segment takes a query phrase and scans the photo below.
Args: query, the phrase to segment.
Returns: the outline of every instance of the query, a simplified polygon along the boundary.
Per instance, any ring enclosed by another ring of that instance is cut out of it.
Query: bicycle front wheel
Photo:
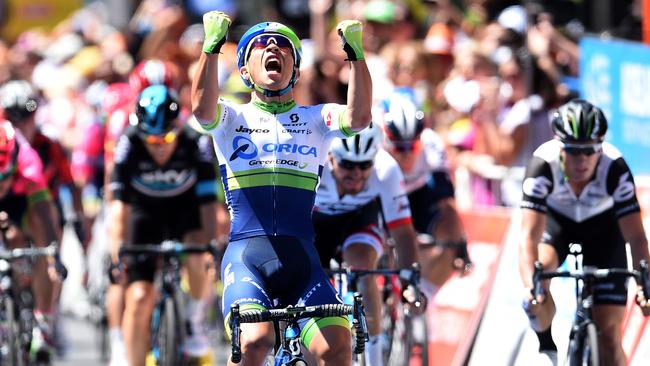
[[[390,346],[387,350],[388,352],[385,358],[385,364],[389,366],[401,366],[413,364],[420,366],[428,366],[429,362],[428,347],[428,330],[425,315],[414,316],[405,314],[403,304],[399,303],[395,304],[394,315],[397,317],[391,325],[383,330],[389,334]]]
[[[180,361],[179,356],[180,338],[178,332],[178,321],[176,304],[172,298],[169,297],[164,300],[164,304],[160,316],[160,327],[158,333],[159,359],[158,366],[172,366],[177,365]]]
[[[599,366],[600,362],[597,330],[594,323],[589,323],[576,332],[569,345],[569,366]]]
[[[18,332],[18,325],[16,321],[15,304],[10,296],[0,299],[0,365],[5,366],[10,366],[17,365],[20,353],[20,343],[17,336]]]

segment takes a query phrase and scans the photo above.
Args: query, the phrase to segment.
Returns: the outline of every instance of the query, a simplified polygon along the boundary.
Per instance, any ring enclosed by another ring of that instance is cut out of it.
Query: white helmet
[[[38,97],[36,92],[29,82],[22,80],[11,80],[4,84],[0,89],[0,105],[4,111],[5,117],[14,123],[19,122],[24,118],[36,111],[38,104]]]
[[[384,111],[384,123],[385,131],[388,143],[412,143],[419,138],[420,134],[424,128],[424,113],[416,101],[415,91],[410,88],[402,88],[391,94],[391,96],[382,103]]]
[[[345,139],[336,138],[332,143],[330,151],[337,161],[346,160],[355,162],[372,161],[377,153],[382,141],[382,136],[381,129],[372,122],[371,122],[369,126],[355,135]]]

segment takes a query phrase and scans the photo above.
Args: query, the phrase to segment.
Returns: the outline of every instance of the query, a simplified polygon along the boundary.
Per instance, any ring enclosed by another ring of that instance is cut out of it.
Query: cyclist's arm
[[[372,104],[372,82],[369,70],[364,55],[362,41],[362,25],[359,21],[349,20],[343,20],[337,26],[337,31],[341,39],[344,50],[350,63],[350,70],[347,97],[347,109],[345,117],[346,126],[354,131],[359,131],[368,126],[372,118],[371,112]]]
[[[218,75],[219,53],[207,54],[202,52],[198,61],[191,87],[191,94],[192,112],[201,124],[209,124],[213,122],[217,113],[217,103],[220,92],[220,87],[218,81]]]
[[[35,245],[40,246],[46,246],[54,242],[60,242],[59,238],[61,237],[59,227],[55,223],[59,222],[56,209],[48,195],[47,198],[39,200],[30,204],[28,209],[30,232]]]
[[[650,261],[650,255],[648,249],[648,243],[640,212],[634,212],[619,218],[618,223],[624,238],[630,245],[634,269],[637,268],[639,261],[642,260]]]
[[[223,233],[217,233],[216,222],[217,209],[217,205],[216,201],[215,201],[205,203],[200,206],[201,224],[203,234],[207,241],[216,240],[217,237]]]
[[[399,225],[389,228],[389,233],[395,242],[397,253],[397,260],[399,268],[409,268],[413,263],[417,263],[418,261],[416,246],[416,233],[411,222],[410,222]]]
[[[109,203],[109,234],[112,263],[118,264],[119,260],[119,250],[126,237],[126,231],[128,227],[128,221],[130,213],[130,205],[123,201],[115,199]]]
[[[546,214],[547,210],[546,199],[553,189],[553,182],[551,169],[549,163],[537,156],[533,156],[527,167],[522,187],[523,195],[521,206],[521,212],[522,218],[519,242],[519,263],[520,275],[526,288],[532,288],[532,275],[534,271],[534,262],[538,260],[538,245],[542,238],[546,223]]]
[[[534,270],[534,264],[538,259],[538,253],[537,248],[543,234],[546,221],[546,215],[542,212],[530,209],[523,208],[521,211],[522,218],[521,227],[521,232],[519,252],[519,268],[521,277],[525,288],[532,288],[532,277]]]

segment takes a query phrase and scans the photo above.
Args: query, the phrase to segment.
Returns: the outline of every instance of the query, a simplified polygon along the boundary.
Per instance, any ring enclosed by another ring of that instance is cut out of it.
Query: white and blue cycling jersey
[[[204,129],[210,132],[213,138],[231,218],[230,241],[259,236],[292,236],[312,241],[314,236],[311,220],[311,214],[320,175],[326,160],[331,140],[336,137],[350,137],[353,133],[346,125],[344,114],[347,106],[336,104],[322,104],[314,106],[301,106],[292,101],[284,104],[251,103],[240,105],[219,99],[216,118],[210,123],[201,122]]]

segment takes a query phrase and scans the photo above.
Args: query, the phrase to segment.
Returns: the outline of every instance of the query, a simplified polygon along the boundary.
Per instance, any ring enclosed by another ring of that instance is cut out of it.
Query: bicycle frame
[[[590,266],[584,266],[582,270],[564,271],[543,272],[542,266],[540,262],[535,262],[535,270],[533,276],[533,299],[537,299],[542,292],[541,283],[542,280],[548,280],[557,277],[567,277],[576,279],[576,287],[582,282],[582,290],[576,289],[576,294],[577,306],[575,316],[571,328],[570,337],[569,360],[583,359],[583,348],[585,344],[585,337],[588,337],[590,332],[594,334],[596,330],[594,322],[592,318],[593,294],[593,282],[597,279],[611,278],[616,276],[633,277],[642,287],[644,295],[647,299],[650,294],[650,287],[648,277],[648,263],[642,260],[639,265],[640,271],[617,268],[605,269],[600,269]],[[593,352],[596,359],[594,364],[598,363],[598,345],[596,339]]]
[[[165,350],[160,350],[159,334],[166,312],[172,311],[173,315],[169,319],[173,319],[176,334],[172,334],[172,340],[168,343],[176,347],[176,357],[172,356],[171,364],[175,364],[182,352],[181,346],[186,338],[185,320],[180,309],[184,309],[183,299],[179,285],[181,281],[181,261],[179,257],[184,254],[198,254],[207,252],[211,253],[216,262],[218,254],[215,248],[210,244],[199,246],[188,246],[176,241],[166,240],[158,244],[123,245],[118,253],[121,259],[127,255],[137,255],[142,254],[162,257],[163,262],[160,272],[160,295],[157,301],[152,314],[151,325],[152,330],[151,335],[152,352],[157,361],[164,356]],[[168,305],[172,309],[167,309]]]
[[[241,329],[240,325],[244,323],[273,322],[275,327],[279,330],[279,322],[283,321],[287,322],[280,345],[275,354],[275,366],[283,366],[296,365],[304,362],[300,344],[300,329],[298,325],[298,320],[303,318],[344,316],[353,315],[353,320],[352,324],[355,331],[355,345],[352,351],[356,354],[364,353],[365,343],[368,339],[366,319],[363,309],[363,302],[361,294],[354,294],[354,305],[334,304],[289,307],[282,309],[260,310],[246,310],[240,311],[239,304],[231,304],[230,325],[232,334],[231,341],[231,361],[239,364],[242,356],[240,342]]]

